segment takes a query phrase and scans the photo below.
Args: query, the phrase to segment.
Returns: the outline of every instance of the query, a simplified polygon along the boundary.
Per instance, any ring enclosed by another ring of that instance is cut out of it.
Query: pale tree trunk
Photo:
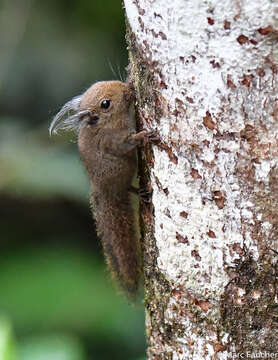
[[[141,185],[150,187],[153,191],[151,206],[144,205],[142,211],[145,286],[146,326],[149,359],[228,359],[236,356],[243,359],[253,357],[265,359],[278,358],[278,243],[278,39],[277,1],[268,0],[125,0],[130,61],[130,77],[136,89],[138,123],[140,127],[158,132],[161,142],[143,152],[144,163],[140,162]]]

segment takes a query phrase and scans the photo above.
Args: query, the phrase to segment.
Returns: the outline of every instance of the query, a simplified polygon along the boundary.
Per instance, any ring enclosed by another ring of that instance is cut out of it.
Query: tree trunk
[[[130,61],[130,77],[135,86],[137,101],[136,108],[139,127],[158,132],[161,142],[144,150],[139,170],[141,185],[153,189],[151,206],[144,205],[142,211],[146,320],[149,359],[211,359],[248,358],[267,359],[278,358],[278,295],[277,290],[278,264],[278,101],[278,23],[277,2],[270,0],[155,0],[125,0]]]

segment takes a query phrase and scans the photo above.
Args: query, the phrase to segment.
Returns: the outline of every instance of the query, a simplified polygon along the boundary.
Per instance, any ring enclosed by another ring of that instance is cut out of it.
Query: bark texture
[[[131,76],[137,95],[137,116],[139,127],[158,132],[162,142],[144,152],[140,172],[142,185],[153,189],[152,204],[144,207],[142,213],[145,286],[146,323],[149,359],[211,359],[250,358],[252,354],[258,359],[278,358],[278,241],[278,23],[277,2],[269,0],[125,0]]]

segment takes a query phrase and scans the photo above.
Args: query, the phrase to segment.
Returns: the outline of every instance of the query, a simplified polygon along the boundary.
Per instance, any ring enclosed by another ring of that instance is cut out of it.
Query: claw
[[[143,189],[139,189],[139,194],[138,194],[142,202],[149,204],[151,201],[151,192],[147,191],[149,190]]]
[[[159,134],[155,131],[151,131],[146,133],[146,137],[147,143],[158,143],[160,140]]]
[[[139,196],[140,200],[145,203],[150,203],[151,201],[151,194],[148,190],[144,189],[139,189],[133,186],[132,185],[129,189],[129,192],[133,193]]]
[[[147,130],[143,130],[135,134],[132,134],[131,137],[132,140],[137,142],[141,142],[143,146],[144,146],[149,143],[158,143],[160,140],[159,136],[157,132],[153,131],[148,132]]]

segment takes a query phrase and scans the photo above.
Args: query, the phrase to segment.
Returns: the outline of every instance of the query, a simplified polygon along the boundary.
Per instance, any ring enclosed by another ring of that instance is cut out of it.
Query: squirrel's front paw
[[[136,141],[141,142],[144,146],[149,143],[158,143],[160,140],[159,136],[157,132],[153,131],[151,131],[143,130],[135,134],[131,135],[132,140]]]
[[[152,193],[146,189],[142,188],[137,188],[133,186],[130,186],[129,191],[131,193],[138,195],[141,201],[145,203],[150,203],[151,201],[151,195]]]
[[[145,141],[144,145],[148,143],[152,143],[155,144],[159,142],[160,142],[160,138],[158,133],[155,131],[149,131],[148,133],[147,131],[143,140],[144,143]]]

